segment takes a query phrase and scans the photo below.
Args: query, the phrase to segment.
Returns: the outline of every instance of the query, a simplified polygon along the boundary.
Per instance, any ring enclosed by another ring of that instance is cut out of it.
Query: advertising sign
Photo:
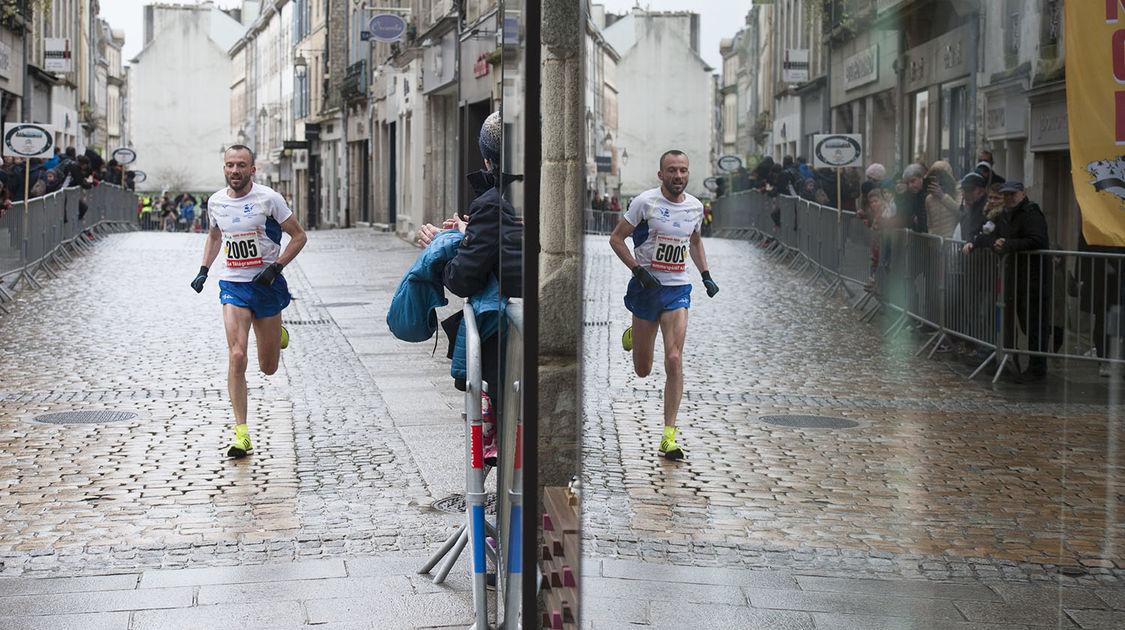
[[[724,171],[731,172],[735,171],[742,166],[742,160],[738,156],[732,155],[725,155],[720,157],[717,164],[720,169]]]
[[[804,83],[809,81],[809,51],[806,49],[786,49],[783,64],[783,81],[790,83]]]
[[[45,71],[49,72],[60,73],[68,73],[72,71],[72,51],[70,45],[70,40],[66,38],[44,38]]]
[[[370,38],[380,42],[393,42],[400,41],[406,30],[406,23],[400,16],[392,14],[379,14],[372,17],[368,25],[368,30],[370,33]]]
[[[862,166],[862,134],[817,134],[813,136],[814,145],[813,156],[813,168],[839,168],[853,166]]]
[[[53,156],[54,140],[54,129],[50,126],[31,123],[5,123],[4,128],[3,156],[27,158],[48,158]]]
[[[124,166],[133,163],[136,159],[136,153],[131,149],[123,147],[117,149],[112,152],[111,156],[119,165]]]

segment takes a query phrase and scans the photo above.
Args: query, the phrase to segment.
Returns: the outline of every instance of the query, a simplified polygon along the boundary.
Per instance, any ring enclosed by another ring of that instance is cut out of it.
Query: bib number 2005
[[[686,268],[686,262],[689,246],[688,239],[658,236],[656,243],[656,247],[651,265],[652,269],[661,271],[674,272],[683,272]]]
[[[261,265],[262,259],[258,249],[256,233],[251,232],[228,235],[224,242],[228,267],[238,268],[256,266]]]

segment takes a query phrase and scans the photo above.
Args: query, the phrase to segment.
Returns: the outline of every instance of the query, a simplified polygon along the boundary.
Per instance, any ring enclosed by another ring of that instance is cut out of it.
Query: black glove
[[[277,276],[281,273],[283,267],[280,263],[274,262],[258,273],[252,280],[252,282],[258,285],[267,287],[272,285]]]
[[[208,275],[209,268],[206,266],[201,266],[197,275],[190,285],[197,293],[201,292]]]
[[[641,265],[638,265],[632,268],[632,273],[635,278],[639,280],[643,288],[650,289],[662,286],[660,281],[652,275],[648,269]]]
[[[711,278],[709,271],[704,271],[701,273],[708,297],[712,298],[719,292],[719,288],[715,282]]]

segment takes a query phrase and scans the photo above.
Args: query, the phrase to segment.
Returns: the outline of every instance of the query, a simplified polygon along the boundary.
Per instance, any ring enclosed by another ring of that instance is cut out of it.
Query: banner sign
[[[53,156],[54,140],[54,129],[49,126],[30,123],[5,123],[4,128],[3,156],[8,156],[26,158],[49,158]]]
[[[1125,85],[1125,15],[1125,9],[1118,0],[1103,2],[1064,2],[1066,35],[1065,40],[1066,88],[1071,170],[1075,195],[1080,206],[1085,239],[1090,245],[1125,246]]]

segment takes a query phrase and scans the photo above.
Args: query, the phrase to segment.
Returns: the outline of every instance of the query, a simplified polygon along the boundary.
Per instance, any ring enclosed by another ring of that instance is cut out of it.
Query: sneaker
[[[228,446],[227,457],[238,458],[245,457],[252,448],[251,442],[248,433],[237,433],[233,442]]]
[[[669,433],[665,433],[662,437],[660,444],[659,451],[666,459],[676,460],[682,459],[684,455],[683,450],[679,447],[675,441],[675,437],[679,429],[674,429]]]
[[[631,325],[624,332],[621,339],[622,345],[625,351],[631,351],[633,348],[633,333]]]
[[[286,328],[283,325],[281,328],[281,337],[280,348],[283,349],[287,348],[289,344],[289,334]]]

